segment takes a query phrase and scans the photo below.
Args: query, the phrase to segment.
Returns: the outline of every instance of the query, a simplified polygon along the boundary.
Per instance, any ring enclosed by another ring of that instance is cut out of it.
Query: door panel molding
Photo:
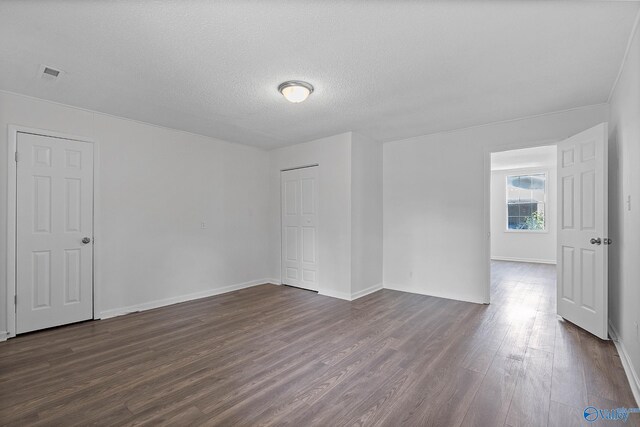
[[[482,231],[485,238],[485,243],[483,249],[483,258],[485,259],[483,277],[482,281],[478,283],[484,290],[484,304],[490,304],[491,298],[491,219],[490,210],[491,182],[491,154],[501,152],[528,148],[557,145],[558,139],[543,139],[535,141],[515,141],[504,144],[493,146],[486,146],[483,150],[483,220],[484,226]],[[558,188],[557,194],[563,189]],[[527,171],[531,168],[523,168]]]
[[[100,154],[100,145],[98,141],[87,137],[60,132],[17,125],[8,125],[7,161],[8,181],[7,206],[7,235],[6,248],[7,252],[5,285],[6,293],[6,320],[7,324],[6,339],[16,336],[16,307],[15,303],[17,280],[16,250],[17,246],[17,220],[16,216],[17,202],[17,168],[16,157],[18,134],[27,134],[65,140],[89,143],[93,145],[93,159],[80,159],[73,153],[67,153],[66,162],[69,167],[78,167],[81,161],[93,161],[93,269],[92,273],[93,293],[93,319],[99,318],[101,297],[100,290],[101,231],[100,226],[100,181],[99,176]],[[36,159],[44,164],[50,161],[51,152],[47,158],[45,149]]]

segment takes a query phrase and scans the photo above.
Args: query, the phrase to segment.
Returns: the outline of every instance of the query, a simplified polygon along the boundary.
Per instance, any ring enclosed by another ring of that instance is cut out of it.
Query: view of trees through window
[[[546,176],[543,172],[539,174],[519,175],[507,176],[507,228],[510,230],[529,230],[540,231],[545,230],[545,204]]]

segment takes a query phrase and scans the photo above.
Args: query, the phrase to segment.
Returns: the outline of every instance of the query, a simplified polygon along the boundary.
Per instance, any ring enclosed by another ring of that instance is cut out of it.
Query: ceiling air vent
[[[44,67],[43,74],[48,75],[49,75],[55,78],[56,76],[57,78],[60,73],[60,71],[49,67]]]
[[[40,68],[40,77],[45,80],[54,81],[59,79],[64,73],[63,71],[49,66],[41,65]]]

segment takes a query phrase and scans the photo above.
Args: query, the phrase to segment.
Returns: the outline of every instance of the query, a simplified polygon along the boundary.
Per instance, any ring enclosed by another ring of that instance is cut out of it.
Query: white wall
[[[382,224],[383,209],[382,202],[382,144],[357,133],[352,133],[352,140],[352,228],[352,275],[351,286],[352,298],[358,297],[376,290],[382,288],[382,257],[383,253]]]
[[[387,143],[383,145],[383,200],[384,286],[388,288],[474,302],[486,302],[488,298],[489,259],[488,246],[488,217],[484,217],[484,202],[488,192],[489,150],[515,148],[538,145],[543,141],[558,141],[607,120],[609,107],[603,104],[556,113]]]
[[[269,257],[271,269],[271,277],[281,279],[281,237],[280,170],[314,164],[319,164],[318,175],[319,208],[318,227],[319,293],[345,299],[351,299],[351,132],[270,151],[270,232],[271,240]]]
[[[531,152],[531,160],[534,160],[535,153],[541,150],[537,148],[531,149],[517,150],[518,154],[524,156],[522,162],[512,162],[507,164],[509,169],[492,170],[491,177],[491,202],[490,206],[491,224],[491,255],[492,259],[532,262],[556,263],[556,245],[557,241],[556,218],[557,193],[556,146],[541,147],[551,155],[542,156],[538,162],[525,160],[527,152]],[[517,175],[524,173],[547,173],[545,212],[545,225],[545,232],[507,231],[506,198],[506,178],[510,175]],[[508,155],[511,151],[492,154],[492,167],[498,163],[497,157]],[[532,167],[521,167],[526,165]]]
[[[640,32],[637,28],[623,70],[611,99],[609,155],[609,233],[614,242],[609,248],[609,314],[611,323],[617,332],[636,374],[640,376],[640,339],[638,328],[640,321],[640,225],[640,37]],[[626,202],[631,196],[631,210]],[[636,399],[640,397],[636,387]]]
[[[201,136],[154,126],[0,91],[0,243],[0,307],[4,313],[6,305],[6,281],[7,125],[12,124],[62,132],[92,138],[100,142],[101,237],[100,302],[99,312],[118,313],[124,307],[149,304],[159,300],[175,301],[186,295],[207,295],[229,286],[264,281],[268,274],[268,217],[263,214],[269,207],[268,152]],[[6,315],[0,315],[0,330],[6,330]],[[207,228],[203,230],[199,225],[204,221]]]

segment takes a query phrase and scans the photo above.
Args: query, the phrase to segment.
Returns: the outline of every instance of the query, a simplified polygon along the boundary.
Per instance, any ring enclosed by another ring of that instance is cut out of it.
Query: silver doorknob
[[[87,244],[91,242],[91,238],[89,237],[85,237],[82,239],[82,243],[85,244]]]
[[[591,245],[592,244],[600,245],[602,243],[601,238],[591,238],[590,241]]]

